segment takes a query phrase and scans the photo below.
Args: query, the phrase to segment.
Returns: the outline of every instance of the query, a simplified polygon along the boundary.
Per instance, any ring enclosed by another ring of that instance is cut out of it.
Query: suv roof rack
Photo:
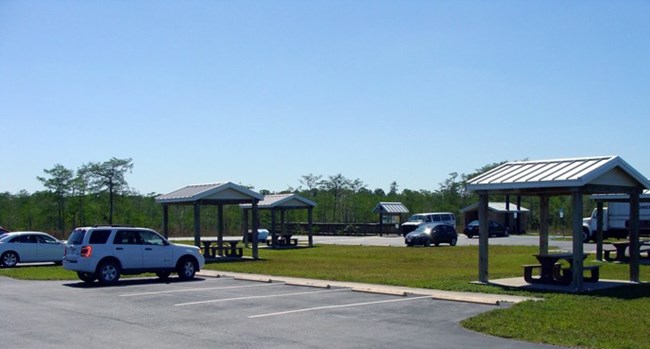
[[[98,225],[94,225],[91,227],[135,227],[130,225],[110,224],[100,224]]]

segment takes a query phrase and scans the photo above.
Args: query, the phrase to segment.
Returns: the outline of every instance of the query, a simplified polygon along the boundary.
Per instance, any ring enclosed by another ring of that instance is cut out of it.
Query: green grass
[[[343,281],[352,281],[448,290],[504,293],[505,292],[521,294],[521,291],[506,291],[498,287],[469,284],[478,279],[478,248],[469,246],[419,248],[319,245],[314,248],[290,249],[281,250],[259,249],[260,260],[255,262],[225,263],[214,263],[206,265],[206,269],[251,273],[257,273]],[[538,263],[533,254],[538,252],[538,247],[506,246],[489,246],[489,267],[490,279],[513,277],[523,276],[522,264]],[[601,278],[626,280],[630,277],[627,265],[621,264],[603,263],[601,269]],[[642,266],[641,277],[646,279],[650,278],[650,268]]]
[[[466,328],[497,336],[572,347],[621,349],[628,348],[650,348],[650,342],[647,337],[650,321],[647,313],[650,308],[650,284],[634,285],[587,295],[524,292],[497,287],[471,284],[478,276],[478,248],[469,246],[417,248],[319,245],[313,248],[287,249],[259,249],[260,260],[229,263],[220,262],[207,264],[205,268],[215,270],[345,281],[351,281],[448,290],[526,295],[545,298],[543,302],[526,302],[484,313],[462,322]],[[537,247],[507,246],[489,246],[490,279],[522,276],[521,264],[537,263],[533,255],[538,251]],[[0,275],[23,279],[54,280],[72,280],[77,278],[75,273],[63,270],[62,266],[44,266],[0,269]],[[601,278],[626,280],[630,277],[627,264],[602,263]],[[650,281],[650,266],[641,266],[641,281]],[[250,249],[244,252],[250,256]]]
[[[45,265],[33,266],[21,266],[13,268],[0,268],[0,275],[17,279],[28,280],[78,280],[76,272],[64,270],[62,266],[51,265]]]
[[[647,284],[626,288],[631,293],[638,293],[641,298],[631,299],[622,299],[617,297],[569,295],[557,294],[545,296],[545,301],[541,302],[530,301],[518,304],[506,309],[500,309],[479,315],[461,322],[466,328],[500,337],[513,338],[535,342],[574,347],[619,349],[630,348],[650,348],[647,336],[650,324],[647,313],[650,308],[650,288]]]

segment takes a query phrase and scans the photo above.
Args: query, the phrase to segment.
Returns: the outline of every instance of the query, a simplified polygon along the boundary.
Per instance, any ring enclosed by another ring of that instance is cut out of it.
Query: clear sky
[[[648,129],[650,125],[650,1],[383,1],[379,0],[261,1],[37,1],[0,1],[0,192],[36,191],[45,189],[36,178],[58,163],[75,170],[87,162],[104,162],[112,157],[133,159],[134,171],[126,177],[131,187],[144,194],[169,192],[189,184],[228,181],[274,191],[299,187],[302,175],[336,175],[362,179],[369,189],[387,189],[394,180],[401,189],[436,190],[451,172],[469,173],[489,163],[507,160],[532,160],[617,154],[646,176],[650,176]]]

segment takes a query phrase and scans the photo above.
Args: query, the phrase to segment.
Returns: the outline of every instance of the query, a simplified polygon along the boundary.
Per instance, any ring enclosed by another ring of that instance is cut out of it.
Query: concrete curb
[[[325,288],[336,287],[349,288],[354,291],[386,294],[398,296],[415,295],[428,295],[435,299],[441,300],[472,303],[494,305],[499,305],[502,303],[518,303],[531,300],[538,301],[542,299],[538,298],[508,295],[450,291],[396,286],[370,284],[354,282],[350,282],[326,280],[319,280],[303,278],[242,273],[212,270],[201,270],[196,276],[211,277],[230,277],[243,280],[262,282],[283,282],[288,285],[303,286]]]

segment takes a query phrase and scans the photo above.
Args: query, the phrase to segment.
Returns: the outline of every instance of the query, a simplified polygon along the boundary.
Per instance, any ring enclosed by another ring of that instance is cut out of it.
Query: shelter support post
[[[516,234],[520,234],[522,233],[521,228],[521,215],[522,217],[521,210],[521,196],[517,196],[517,212],[518,212],[516,220]]]
[[[312,225],[313,221],[313,210],[310,206],[310,208],[308,208],[308,234],[309,246],[312,247],[313,247],[313,229]]]
[[[223,205],[219,204],[218,207],[218,227],[217,225],[218,235],[217,239],[218,241],[218,246],[223,246],[224,223],[224,218]],[[223,251],[219,250],[220,254],[223,255]]]
[[[630,281],[635,282],[639,282],[639,231],[639,198],[640,192],[635,190],[630,195],[630,204],[629,239],[630,243],[629,247],[630,261],[629,265],[630,271]]]
[[[539,254],[544,255],[548,255],[549,237],[549,195],[540,195],[540,224],[539,247]]]
[[[379,234],[381,238],[383,235],[383,214],[381,211],[379,214]]]
[[[584,261],[583,256],[584,254],[582,228],[583,206],[583,195],[581,190],[577,190],[572,193],[572,210],[573,250],[572,281],[571,285],[574,291],[582,291],[583,287],[583,281]]]
[[[597,216],[596,218],[597,222],[596,239],[596,258],[599,262],[603,260],[603,201],[597,201]]]
[[[194,245],[198,247],[201,247],[200,236],[201,227],[200,216],[200,212],[201,206],[199,202],[198,201],[194,203]]]
[[[274,208],[272,209],[271,210],[271,227],[270,231],[271,237],[274,243],[275,243],[276,225],[276,209]]]
[[[479,195],[479,206],[478,210],[479,216],[479,270],[478,281],[482,283],[488,283],[488,245],[489,241],[488,210],[488,196],[486,192],[481,192]]]
[[[510,218],[511,214],[510,209],[510,195],[506,195],[505,198],[505,204],[506,212],[505,217],[504,224],[509,230],[511,227]]]
[[[285,209],[281,209],[280,212],[280,228],[281,234],[282,236],[286,235],[286,223],[285,225],[286,219],[286,211]]]
[[[243,236],[243,240],[246,246],[248,246],[248,245],[251,241],[248,240],[249,220],[249,210],[247,209],[243,209],[242,212],[242,224]]]
[[[252,204],[252,223],[253,225],[252,229],[253,233],[252,236],[252,255],[253,259],[258,260],[258,236],[257,232],[259,228],[259,219],[258,200],[254,200]]]
[[[163,205],[163,233],[165,238],[169,238],[169,209],[168,205],[164,204]]]

